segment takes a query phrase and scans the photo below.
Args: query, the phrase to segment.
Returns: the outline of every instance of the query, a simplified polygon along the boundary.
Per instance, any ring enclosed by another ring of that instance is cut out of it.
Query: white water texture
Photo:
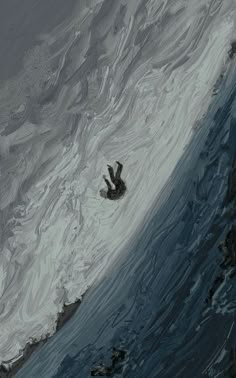
[[[51,32],[40,36],[40,42],[25,55],[23,67],[17,75],[1,82],[0,93],[0,170],[1,178],[0,199],[1,221],[0,296],[0,361],[6,361],[17,357],[31,337],[38,339],[54,332],[57,316],[63,305],[74,301],[101,278],[146,221],[153,204],[159,197],[184,151],[196,131],[197,123],[207,111],[212,99],[213,88],[219,76],[227,68],[227,54],[235,32],[235,2],[196,0],[103,1],[83,0],[70,18]],[[122,200],[113,202],[100,197],[99,191],[104,185],[102,175],[107,173],[105,164],[113,164],[119,159],[124,165],[123,175],[129,191]]]

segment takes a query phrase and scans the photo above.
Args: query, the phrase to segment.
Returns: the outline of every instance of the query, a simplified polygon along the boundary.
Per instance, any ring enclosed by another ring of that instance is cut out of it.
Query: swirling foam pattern
[[[189,213],[183,203],[194,190],[187,180],[213,127],[214,111],[225,102],[226,95],[230,93],[234,75],[233,68],[227,54],[235,34],[236,7],[234,0],[180,0],[140,1],[80,0],[64,20],[59,20],[57,26],[40,33],[38,42],[25,53],[22,67],[19,71],[1,82],[0,99],[1,126],[0,155],[1,188],[0,193],[1,227],[0,294],[0,360],[4,361],[14,358],[32,337],[38,339],[54,333],[57,315],[64,303],[71,303],[88,291],[88,298],[81,307],[77,326],[80,331],[80,342],[85,351],[84,360],[94,358],[103,341],[114,336],[117,322],[121,328],[134,323],[144,306],[143,319],[136,324],[145,328],[146,356],[142,360],[141,336],[136,351],[140,362],[133,360],[127,371],[127,377],[177,377],[170,366],[162,373],[167,360],[175,351],[176,368],[181,377],[182,364],[194,339],[198,316],[191,317],[191,306],[202,299],[198,292],[205,278],[194,258],[196,250],[214,218],[214,197],[204,202],[215,188],[205,188],[189,206]],[[122,201],[112,202],[101,198],[99,194],[107,164],[116,160],[123,161],[128,191]],[[51,362],[44,356],[44,370],[34,362],[22,376],[33,377],[49,377],[56,373],[58,361]],[[65,327],[68,333],[62,337],[68,348],[76,337],[71,327],[76,327],[75,320]],[[143,332],[130,325],[127,330],[130,348]],[[65,348],[52,342],[47,347],[52,357],[54,347],[61,359]],[[211,163],[210,158],[197,168],[200,176],[205,174],[204,167]],[[80,377],[87,377],[88,371],[80,366]],[[155,344],[147,339],[154,331],[156,338]],[[178,341],[169,337],[170,333],[178,333]],[[59,376],[69,377],[71,373],[60,371]],[[96,340],[96,346],[85,349]],[[99,288],[95,297],[93,286]],[[221,177],[219,164],[217,178]]]

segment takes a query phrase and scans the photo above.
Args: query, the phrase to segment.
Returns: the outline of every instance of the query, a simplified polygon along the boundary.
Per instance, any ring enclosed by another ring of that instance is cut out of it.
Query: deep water
[[[223,240],[231,225],[236,221],[234,207],[227,200],[228,179],[231,165],[236,156],[236,83],[235,60],[228,65],[227,71],[217,84],[217,94],[213,96],[211,106],[202,121],[197,125],[194,136],[177,166],[171,178],[171,185],[165,187],[162,194],[161,206],[157,202],[148,221],[144,222],[139,237],[133,240],[126,253],[118,258],[103,280],[95,287],[89,290],[75,316],[31,358],[17,375],[17,378],[24,377],[84,378],[90,376],[90,369],[102,362],[109,365],[112,347],[120,348],[127,351],[127,357],[114,377],[144,378],[174,378],[224,377],[228,366],[230,349],[236,342],[235,308],[236,304],[236,277],[226,276],[222,285],[218,288],[211,301],[207,301],[209,291],[221,269],[222,255],[218,248],[219,243]]]

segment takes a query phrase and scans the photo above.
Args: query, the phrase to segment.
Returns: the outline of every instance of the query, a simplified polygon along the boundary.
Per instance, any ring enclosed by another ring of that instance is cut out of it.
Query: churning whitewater
[[[135,238],[150,218],[150,212],[160,196],[164,197],[167,183],[171,186],[171,175],[200,126],[200,121],[208,111],[218,79],[227,69],[230,44],[235,36],[235,22],[236,8],[233,1],[207,0],[113,1],[91,1],[81,0],[66,18],[49,31],[38,33],[37,43],[26,52],[19,72],[0,81],[0,163],[1,185],[0,190],[1,230],[0,289],[0,360],[5,362],[18,357],[27,342],[55,333],[57,316],[64,304],[76,301],[91,287],[101,281],[119,256],[126,254],[130,240]],[[109,201],[101,197],[99,192],[104,186],[103,176],[106,172],[106,165],[119,160],[124,166],[122,174],[127,185],[127,193],[118,201]]]

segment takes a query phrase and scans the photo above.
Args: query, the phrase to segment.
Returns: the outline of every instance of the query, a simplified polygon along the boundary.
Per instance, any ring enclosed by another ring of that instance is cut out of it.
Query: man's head
[[[100,196],[104,198],[107,198],[107,191],[105,189],[101,189],[100,192]]]

